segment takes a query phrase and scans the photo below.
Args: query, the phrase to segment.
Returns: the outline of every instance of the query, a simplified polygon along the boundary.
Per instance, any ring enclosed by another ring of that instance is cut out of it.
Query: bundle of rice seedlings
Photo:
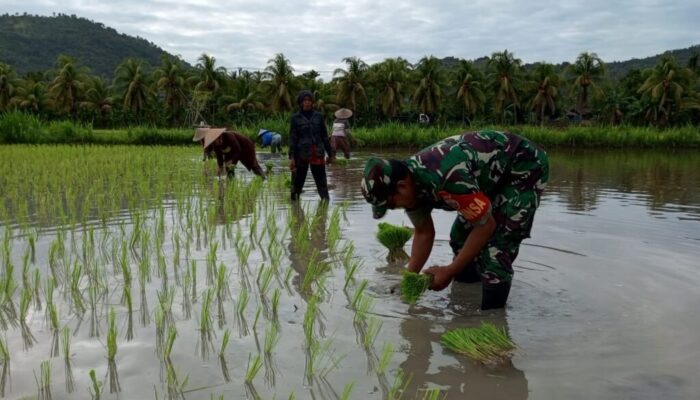
[[[432,275],[427,274],[416,273],[404,270],[401,285],[402,298],[410,304],[415,304],[418,299],[429,287],[432,281]]]
[[[492,324],[483,322],[480,327],[474,328],[462,328],[449,331],[442,335],[441,340],[444,346],[458,353],[463,354],[477,361],[484,363],[495,363],[508,357],[515,348],[514,344],[507,335],[504,328],[498,328]]]
[[[409,258],[408,254],[403,250],[403,246],[413,236],[413,229],[406,227],[392,225],[388,223],[379,223],[378,226],[379,230],[376,236],[380,243],[389,249],[389,253],[386,259],[390,262],[405,260]]]

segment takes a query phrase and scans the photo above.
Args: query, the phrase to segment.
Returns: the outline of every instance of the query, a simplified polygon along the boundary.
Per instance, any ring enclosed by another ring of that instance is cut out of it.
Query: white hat
[[[205,133],[204,140],[204,148],[206,148],[220,136],[226,131],[226,128],[210,128],[205,130],[208,131]]]
[[[267,132],[269,131],[265,129],[260,129],[257,135],[258,137],[262,135]]]
[[[335,117],[342,119],[346,119],[350,118],[353,114],[353,112],[349,109],[345,108],[341,108],[334,113]]]

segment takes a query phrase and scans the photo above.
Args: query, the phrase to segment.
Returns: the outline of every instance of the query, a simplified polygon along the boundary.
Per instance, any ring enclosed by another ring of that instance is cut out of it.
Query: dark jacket
[[[292,115],[291,119],[290,132],[289,159],[299,159],[307,161],[311,158],[312,145],[315,145],[317,158],[323,159],[326,151],[330,157],[334,155],[328,136],[327,130],[323,116],[319,112],[315,111],[305,113],[301,111],[303,98],[307,96],[313,98],[311,92],[305,90],[300,93],[297,99],[300,111]]]
[[[333,153],[328,136],[327,129],[322,115],[318,112],[314,111],[309,119],[301,113],[294,114],[291,119],[290,136],[290,158],[300,159],[308,161],[311,157],[312,145],[316,146],[316,157],[323,159],[326,151],[331,156]]]

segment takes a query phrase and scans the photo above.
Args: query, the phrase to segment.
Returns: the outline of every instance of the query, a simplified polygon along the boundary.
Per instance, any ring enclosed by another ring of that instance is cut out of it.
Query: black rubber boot
[[[477,267],[476,263],[470,263],[458,273],[454,279],[459,282],[468,283],[473,283],[481,281],[481,277]]]
[[[497,284],[482,284],[482,300],[481,309],[483,310],[496,309],[505,307],[511,286],[511,282],[504,282]]]

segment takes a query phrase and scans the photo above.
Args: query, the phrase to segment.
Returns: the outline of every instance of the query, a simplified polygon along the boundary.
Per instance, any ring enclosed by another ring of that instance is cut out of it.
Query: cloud
[[[299,73],[315,68],[327,80],[335,69],[343,66],[343,57],[357,56],[371,64],[390,57],[402,57],[413,63],[428,55],[474,59],[507,49],[526,62],[546,61],[556,63],[573,60],[583,51],[595,52],[605,61],[617,61],[654,55],[667,50],[698,44],[696,19],[700,14],[700,3],[696,1],[623,0],[619,1],[595,0],[562,2],[545,0],[526,2],[511,0],[441,0],[430,2],[414,0],[392,1],[362,0],[351,2],[334,0],[278,1],[269,0],[207,1],[124,0],[107,2],[87,0],[33,1],[0,0],[0,5],[7,13],[24,12],[43,15],[55,13],[73,14],[102,23],[123,33],[144,38],[194,64],[202,53],[214,56],[220,65],[229,68],[263,69],[275,54],[283,53]]]

